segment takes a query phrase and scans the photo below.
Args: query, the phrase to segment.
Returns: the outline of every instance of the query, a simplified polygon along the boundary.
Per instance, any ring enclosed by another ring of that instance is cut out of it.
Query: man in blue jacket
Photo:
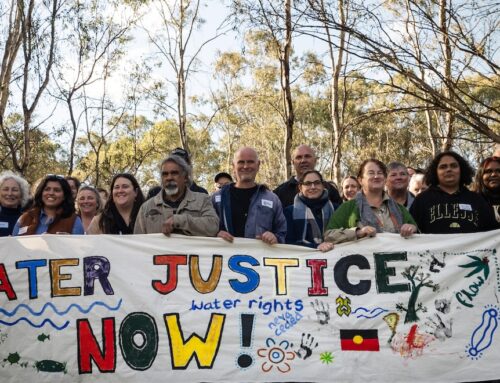
[[[233,171],[237,182],[227,185],[212,195],[212,202],[220,219],[220,229],[218,236],[229,242],[233,241],[234,237],[257,238],[268,244],[284,243],[286,232],[286,222],[279,198],[264,185],[255,183],[255,180],[260,164],[256,151],[248,147],[243,147],[236,152],[233,159]]]

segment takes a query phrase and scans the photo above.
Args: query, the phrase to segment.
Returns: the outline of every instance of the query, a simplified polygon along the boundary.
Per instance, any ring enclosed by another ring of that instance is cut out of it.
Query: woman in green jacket
[[[343,203],[333,214],[325,230],[324,240],[333,243],[347,242],[366,237],[372,237],[382,232],[400,233],[402,237],[409,237],[417,231],[416,223],[406,208],[398,204],[388,196],[384,189],[387,176],[387,170],[385,164],[376,159],[368,159],[361,164],[358,174],[358,180],[362,187],[354,199]]]

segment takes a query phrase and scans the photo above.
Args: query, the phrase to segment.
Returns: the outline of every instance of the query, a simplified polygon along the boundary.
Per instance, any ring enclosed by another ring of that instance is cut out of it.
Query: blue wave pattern
[[[25,304],[19,304],[15,309],[10,312],[0,307],[0,313],[8,317],[14,316],[20,309],[24,309],[28,311],[35,316],[40,316],[44,313],[46,309],[50,307],[54,312],[56,314],[60,316],[66,315],[70,310],[74,308],[78,309],[81,313],[86,314],[90,312],[95,306],[101,306],[106,308],[111,311],[116,311],[120,308],[122,303],[122,299],[120,299],[115,307],[109,306],[105,303],[101,301],[95,301],[86,309],[76,303],[72,303],[68,308],[60,312],[55,305],[51,301],[45,304],[40,311],[34,311],[32,308]]]
[[[35,328],[39,328],[43,327],[46,323],[50,324],[52,327],[58,330],[62,330],[66,328],[69,324],[69,321],[66,321],[63,325],[59,326],[57,325],[49,319],[44,319],[40,324],[36,324],[29,319],[25,317],[22,317],[13,322],[8,322],[1,320],[0,319],[0,324],[2,324],[8,326],[13,326],[17,324],[22,321],[26,322],[31,326]]]
[[[356,318],[364,318],[371,319],[376,317],[388,311],[387,309],[384,309],[380,307],[373,308],[370,312],[370,310],[364,307],[358,307],[354,312],[353,310],[353,314],[357,314]],[[365,313],[363,313],[358,314],[358,312],[358,311],[362,311]]]

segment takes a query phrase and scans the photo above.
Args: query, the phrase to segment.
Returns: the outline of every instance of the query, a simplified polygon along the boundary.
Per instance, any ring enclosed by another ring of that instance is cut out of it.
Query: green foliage
[[[31,160],[29,165],[24,173],[24,177],[31,183],[44,176],[48,173],[61,174],[65,174],[65,164],[59,160],[57,154],[61,151],[61,147],[53,142],[48,135],[37,128],[31,130]],[[24,154],[22,116],[18,114],[14,114],[8,116],[4,123],[15,149],[21,156]],[[13,170],[13,166],[9,148],[4,136],[0,136],[0,168],[3,170]]]

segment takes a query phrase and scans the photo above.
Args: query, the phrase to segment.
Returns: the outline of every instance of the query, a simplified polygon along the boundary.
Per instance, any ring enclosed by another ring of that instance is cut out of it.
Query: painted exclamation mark
[[[254,323],[254,314],[241,314],[241,348],[248,348],[251,346]],[[243,369],[247,368],[251,366],[253,362],[253,357],[249,354],[242,352],[237,359],[237,363],[239,367]]]

